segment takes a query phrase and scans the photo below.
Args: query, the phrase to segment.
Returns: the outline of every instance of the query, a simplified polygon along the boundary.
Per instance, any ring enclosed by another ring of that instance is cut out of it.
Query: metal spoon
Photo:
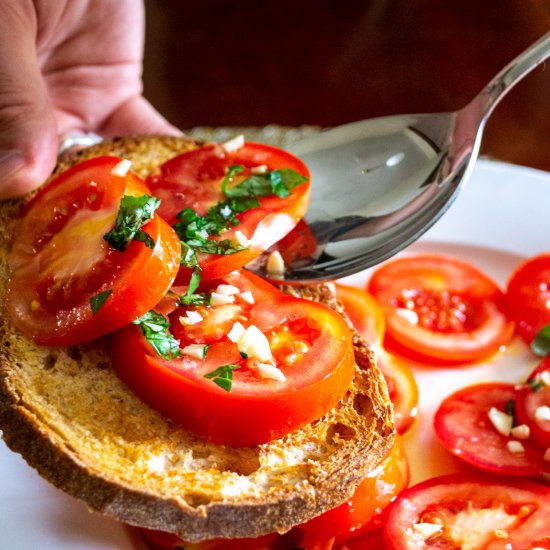
[[[467,106],[456,112],[433,114],[402,115],[371,119],[345,125],[302,140],[292,145],[290,150],[305,161],[311,171],[312,191],[311,205],[305,219],[317,243],[316,254],[293,261],[287,266],[283,277],[267,273],[262,260],[248,267],[265,277],[291,282],[310,282],[333,279],[352,274],[385,260],[417,239],[438,220],[449,207],[471,174],[479,149],[484,127],[494,108],[507,92],[534,68],[550,56],[550,34],[549,32],[505,67]]]

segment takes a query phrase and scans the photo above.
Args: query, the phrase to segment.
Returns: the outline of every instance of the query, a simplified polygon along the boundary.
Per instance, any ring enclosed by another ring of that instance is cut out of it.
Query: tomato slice
[[[517,332],[529,345],[544,325],[550,323],[550,254],[543,254],[529,259],[519,265],[508,280],[506,294],[510,312],[517,324]]]
[[[550,462],[544,460],[542,451],[529,440],[518,439],[511,435],[507,436],[499,433],[489,418],[489,412],[493,407],[499,411],[506,412],[508,402],[512,404],[516,396],[513,384],[489,383],[466,387],[446,398],[441,404],[434,417],[434,427],[437,436],[446,448],[459,458],[477,468],[494,473],[512,476],[543,477],[550,473]],[[523,453],[515,451],[507,446],[510,441],[520,442],[524,449]]]
[[[185,208],[190,208],[203,217],[208,209],[226,198],[222,190],[222,181],[231,166],[240,165],[245,169],[233,178],[236,184],[249,177],[260,167],[270,170],[290,169],[309,179],[309,170],[298,158],[278,148],[256,143],[247,143],[235,151],[227,152],[219,145],[209,145],[202,148],[184,153],[160,165],[160,173],[150,176],[147,181],[156,197],[164,200],[158,213],[172,225],[177,222],[177,214]],[[245,211],[237,215],[238,225],[229,227],[218,237],[209,237],[213,240],[242,241],[242,236],[237,237],[237,230],[247,239],[246,249],[226,255],[198,252],[198,260],[205,281],[218,278],[245,265],[287,234],[305,214],[309,202],[310,186],[309,181],[295,187],[286,198],[272,195],[259,198],[260,206]],[[184,284],[190,279],[191,269],[182,266],[177,283]]]
[[[215,283],[210,290],[221,291],[233,288],[236,309],[225,310],[228,303],[209,307],[224,309],[219,317],[207,315],[203,307],[180,308],[169,315],[176,333],[182,338],[182,356],[169,360],[159,357],[134,324],[114,335],[111,353],[115,370],[134,392],[158,410],[204,438],[221,444],[236,445],[253,445],[279,438],[318,418],[337,404],[348,389],[354,374],[355,364],[350,332],[342,318],[330,309],[320,304],[287,296],[269,283],[245,271],[227,275]],[[194,338],[202,331],[206,355],[192,356],[186,350],[185,331],[189,326]],[[212,373],[228,365],[233,365],[230,391],[220,386]],[[236,321],[249,330],[242,340],[236,339],[233,330]],[[231,323],[225,323],[226,315],[230,315]],[[253,303],[246,300],[251,294]],[[194,324],[188,321],[190,315]]]
[[[418,411],[418,388],[412,371],[401,359],[383,349],[382,345],[385,329],[385,321],[383,311],[378,303],[371,294],[359,288],[345,285],[338,283],[335,287],[336,296],[341,302],[347,315],[355,328],[372,346],[377,356],[377,363],[387,383],[390,398],[394,406],[394,418],[396,429],[399,433],[403,433],[410,427]]]
[[[298,529],[309,532],[322,534],[341,535],[337,539],[339,543],[353,536],[355,532],[380,515],[386,506],[409,484],[409,468],[404,446],[400,437],[396,437],[394,445],[389,453],[376,468],[372,470],[357,488],[352,498],[334,509],[328,511],[298,527]]]
[[[102,238],[114,225],[121,199],[126,195],[140,196],[151,193],[143,181],[130,171],[122,176],[111,171],[122,160],[115,157],[97,157],[74,166],[53,180],[28,204],[14,243],[10,259],[11,278],[7,290],[6,305],[16,326],[29,338],[42,345],[66,345],[92,339],[124,326],[153,307],[170,287],[177,273],[181,254],[179,239],[171,227],[156,215],[142,228],[154,242],[153,249],[134,239],[123,252],[117,251]],[[94,315],[90,300],[103,294],[108,296]]]
[[[195,543],[184,542],[177,535],[141,528],[131,528],[146,545],[149,550],[254,550],[290,550],[281,544],[279,536],[275,534],[267,535],[262,537],[241,539],[217,539]]]
[[[389,396],[394,406],[394,422],[398,433],[403,434],[410,428],[418,413],[418,397],[419,399],[418,387],[412,371],[402,359],[380,348],[375,351],[377,351],[377,364],[387,383]]]
[[[536,367],[529,377],[526,383],[515,388],[516,393],[515,398],[515,411],[518,424],[526,424],[529,428],[529,438],[545,450],[550,448],[550,420],[547,416],[542,414],[542,410],[550,408],[550,386],[544,383],[542,377],[543,373],[550,373],[550,357],[547,357]]]
[[[386,344],[389,349],[428,362],[455,364],[475,361],[492,355],[513,336],[514,324],[508,314],[504,294],[490,278],[468,263],[451,257],[430,255],[403,256],[390,261],[374,271],[367,288],[380,303],[386,316]]]
[[[388,548],[395,550],[439,548],[452,548],[494,550],[498,549],[529,550],[536,548],[547,548],[550,543],[550,524],[547,513],[550,502],[548,487],[523,480],[513,481],[461,474],[452,474],[428,480],[404,491],[391,506],[385,525],[385,541]]]
[[[374,346],[381,346],[385,330],[385,323],[384,314],[379,304],[371,294],[359,288],[339,283],[336,283],[334,288],[337,299],[342,303],[345,311],[354,327],[363,338],[370,344]]]

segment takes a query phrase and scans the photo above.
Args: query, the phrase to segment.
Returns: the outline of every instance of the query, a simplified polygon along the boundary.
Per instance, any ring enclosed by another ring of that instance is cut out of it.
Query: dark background
[[[146,96],[172,123],[185,130],[196,126],[337,125],[360,119],[390,114],[447,111],[463,107],[492,77],[516,55],[550,29],[550,0],[338,0],[328,1],[298,0],[146,0],[147,28],[144,79]],[[550,62],[545,63],[509,93],[490,118],[482,147],[482,154],[510,162],[550,170]]]

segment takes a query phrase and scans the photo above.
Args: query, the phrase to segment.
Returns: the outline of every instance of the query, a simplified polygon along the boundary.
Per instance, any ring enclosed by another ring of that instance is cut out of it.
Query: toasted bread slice
[[[134,525],[172,532],[189,541],[223,537],[254,537],[273,532],[283,532],[347,500],[359,483],[390,450],[394,438],[393,415],[384,380],[376,366],[371,350],[358,336],[354,337],[357,367],[353,385],[337,407],[319,420],[275,442],[252,447],[236,448],[207,443],[156,412],[134,395],[112,372],[105,339],[67,348],[47,348],[34,345],[13,328],[2,304],[0,342],[0,424],[6,444],[55,486],[86,502],[91,509]],[[159,163],[179,152],[199,146],[186,138],[149,136],[117,139],[62,157],[57,172],[87,157],[110,153],[130,159],[134,170],[143,177],[155,170]],[[17,215],[23,201],[0,204],[0,287],[3,298],[9,274],[7,264],[11,239],[17,229]],[[325,303],[341,311],[328,286],[290,287],[287,292]]]

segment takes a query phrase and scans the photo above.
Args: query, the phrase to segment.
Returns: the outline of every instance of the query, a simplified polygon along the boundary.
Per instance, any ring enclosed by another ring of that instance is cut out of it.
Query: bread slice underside
[[[113,372],[107,350],[107,338],[68,348],[39,347],[22,336],[11,324],[4,307],[4,294],[9,274],[7,265],[12,238],[17,228],[17,219],[23,200],[0,204],[0,290],[1,294],[0,331],[0,427],[7,445],[56,487],[85,502],[93,510],[134,525],[173,532],[189,541],[226,537],[254,537],[273,532],[283,532],[347,500],[361,480],[381,461],[393,444],[394,433],[392,408],[384,381],[368,345],[355,334],[356,375],[349,390],[337,407],[319,420],[279,440],[261,445],[242,448],[215,445],[204,441],[146,405],[125,386]],[[159,163],[178,153],[199,146],[185,137],[148,137],[119,138],[64,157],[59,166],[65,168],[81,159],[102,154],[114,154],[130,159],[134,170],[143,177],[155,170]],[[328,285],[286,288],[288,293],[323,302],[342,312]]]

